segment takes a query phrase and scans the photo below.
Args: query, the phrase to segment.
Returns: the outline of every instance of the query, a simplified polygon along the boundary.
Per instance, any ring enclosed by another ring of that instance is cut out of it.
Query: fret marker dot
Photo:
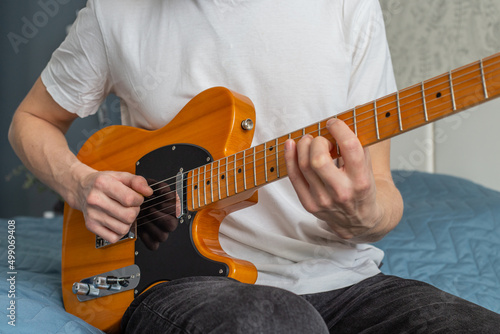
[[[240,167],[238,170],[238,173],[241,173],[242,171],[242,169]]]
[[[436,95],[437,98],[440,98],[442,96],[441,92],[438,92]]]
[[[272,145],[269,149],[269,151],[272,151],[273,150],[273,146]]]
[[[270,170],[270,172],[274,172],[274,167],[271,167]]]
[[[198,188],[197,184],[196,186],[195,184],[194,189],[197,190]]]
[[[206,184],[209,185],[210,183],[210,181],[207,181]]]
[[[391,115],[390,111],[389,113],[388,111],[385,115],[386,118],[390,117]]]
[[[225,175],[221,175],[221,179],[225,179]]]

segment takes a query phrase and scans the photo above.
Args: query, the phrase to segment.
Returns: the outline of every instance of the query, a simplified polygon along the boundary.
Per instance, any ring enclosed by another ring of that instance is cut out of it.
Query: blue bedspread
[[[382,241],[376,244],[387,252],[382,269],[385,273],[425,281],[454,294],[479,304],[496,312],[500,312],[500,193],[461,179],[447,176],[421,173],[394,172],[394,176],[405,200],[404,218],[397,228]],[[62,217],[47,219],[23,217],[8,218],[15,221],[15,274],[9,274],[8,261],[8,219],[0,219],[0,271],[5,278],[0,281],[0,333],[103,333],[64,311],[60,289],[61,243]],[[11,311],[7,307],[15,300],[15,328],[8,324]],[[9,298],[9,290],[12,286],[8,280],[9,276],[15,276],[15,298]]]
[[[405,203],[403,220],[395,229],[376,245],[384,250],[386,254],[382,272],[427,282],[441,289],[500,313],[500,193],[459,178],[448,176],[422,173],[396,172],[393,177],[403,196]]]
[[[103,333],[97,329],[65,311],[62,303],[61,282],[61,252],[62,218],[47,219],[22,217],[16,217],[11,219],[15,221],[15,274],[11,276],[7,257],[8,247],[7,237],[8,225],[8,220],[1,220],[0,260],[0,269],[2,274],[8,277],[15,276],[15,298],[9,298],[10,283],[5,279],[0,280],[0,314],[2,314],[0,322],[0,333]],[[13,299],[15,303],[15,328],[8,324],[11,311],[7,309]]]

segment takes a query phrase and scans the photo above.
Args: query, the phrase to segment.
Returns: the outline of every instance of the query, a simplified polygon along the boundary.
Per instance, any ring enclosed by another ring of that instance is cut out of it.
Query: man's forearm
[[[60,106],[48,92],[42,81],[38,79],[15,113],[9,132],[9,139],[14,149],[27,168],[31,170],[36,177],[60,194],[70,206],[81,211],[85,218],[85,223],[88,230],[111,242],[119,240],[123,235],[129,231],[131,225],[135,220],[146,195],[150,196],[153,192],[143,177],[124,172],[106,171],[99,172],[79,161],[69,148],[65,137],[65,133],[77,116]]]
[[[61,129],[47,121],[40,118],[26,111],[18,110],[14,116],[13,121],[9,130],[9,140],[16,153],[25,165],[37,178],[60,194],[71,206],[78,206],[74,190],[80,177],[94,170],[81,163],[70,150],[67,144],[65,136]]]

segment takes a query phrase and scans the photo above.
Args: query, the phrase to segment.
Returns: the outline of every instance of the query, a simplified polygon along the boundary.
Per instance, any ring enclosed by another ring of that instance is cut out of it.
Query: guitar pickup
[[[177,172],[176,179],[176,198],[175,202],[176,212],[176,218],[180,219],[179,218],[184,215],[184,175],[182,167],[178,173]]]

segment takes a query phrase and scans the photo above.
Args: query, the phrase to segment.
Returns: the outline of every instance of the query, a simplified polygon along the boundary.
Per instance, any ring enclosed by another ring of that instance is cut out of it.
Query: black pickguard
[[[196,212],[181,212],[182,216],[177,220],[175,213],[175,201],[176,181],[176,177],[181,169],[185,172],[203,165],[212,159],[208,151],[200,147],[187,144],[177,144],[162,147],[149,153],[140,159],[137,165],[136,174],[145,177],[150,184],[158,184],[153,187],[155,194],[151,197],[157,197],[157,193],[165,193],[160,199],[152,200],[146,198],[137,221],[138,235],[135,246],[136,251],[135,262],[140,268],[141,276],[139,284],[136,289],[136,294],[141,292],[155,282],[193,276],[227,276],[228,268],[226,264],[208,259],[201,255],[195,247],[192,239],[191,228]],[[175,227],[174,231],[170,232],[167,239],[159,243],[157,250],[152,250],[150,239],[162,239],[162,230],[168,230]],[[186,208],[186,180],[182,180],[184,199],[183,208]]]

